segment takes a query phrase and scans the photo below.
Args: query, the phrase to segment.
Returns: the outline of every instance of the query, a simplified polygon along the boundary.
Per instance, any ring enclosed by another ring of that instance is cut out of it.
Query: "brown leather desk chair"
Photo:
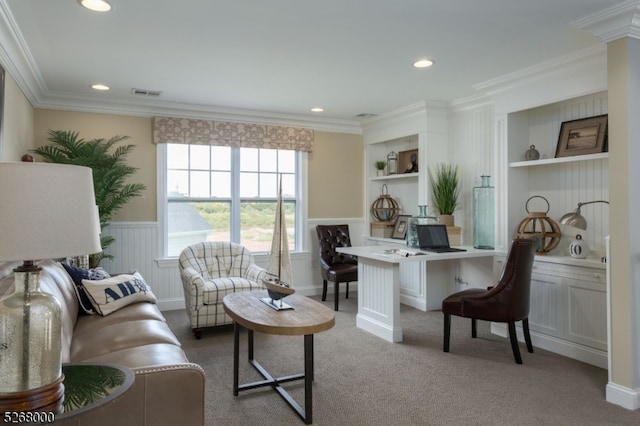
[[[470,289],[455,293],[447,297],[442,304],[442,311],[444,315],[444,352],[449,352],[451,315],[455,315],[472,319],[472,338],[477,337],[476,319],[488,321],[508,323],[509,335],[514,356],[516,363],[522,364],[516,333],[515,322],[522,320],[523,330],[528,351],[533,354],[533,349],[529,332],[528,318],[530,302],[530,285],[532,268],[535,255],[536,240],[523,238],[513,240],[501,278],[496,286],[486,289]]]
[[[336,248],[341,247],[351,247],[348,225],[316,225],[317,237],[318,235],[320,263],[323,280],[323,286],[322,301],[326,301],[327,285],[327,281],[334,282],[334,309],[338,312],[338,305],[339,283],[346,282],[346,298],[348,298],[349,288],[349,282],[358,280],[357,257],[350,255],[336,252]]]

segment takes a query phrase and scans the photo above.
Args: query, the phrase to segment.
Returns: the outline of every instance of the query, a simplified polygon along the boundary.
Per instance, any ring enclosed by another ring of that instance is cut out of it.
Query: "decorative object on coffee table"
[[[93,188],[91,168],[68,165],[24,162],[0,162],[0,237],[4,243],[0,245],[0,261],[23,261],[22,265],[14,269],[16,292],[0,301],[0,362],[3,378],[0,382],[0,407],[5,411],[30,411],[55,406],[63,393],[61,365],[61,336],[62,332],[60,303],[52,295],[39,291],[39,268],[35,261],[100,252],[98,213]]]
[[[292,281],[291,262],[289,252],[287,230],[282,199],[282,176],[280,176],[280,181],[275,219],[269,264],[266,275],[262,280],[263,285],[267,288],[269,297],[260,299],[270,307],[276,310],[292,309],[291,306],[283,302],[283,298],[294,293],[295,289],[292,286]]]

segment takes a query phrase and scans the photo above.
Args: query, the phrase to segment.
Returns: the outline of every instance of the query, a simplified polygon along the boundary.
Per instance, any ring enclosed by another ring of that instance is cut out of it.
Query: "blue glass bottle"
[[[473,192],[473,247],[479,249],[494,249],[494,187],[490,185],[490,176],[481,176],[482,182],[480,187],[474,187]]]

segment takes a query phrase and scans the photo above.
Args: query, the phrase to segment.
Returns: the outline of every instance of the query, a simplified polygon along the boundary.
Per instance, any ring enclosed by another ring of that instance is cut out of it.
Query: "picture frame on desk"
[[[607,151],[607,131],[608,115],[603,115],[582,119],[567,121],[562,123],[555,155],[555,158],[599,153]]]
[[[405,239],[408,227],[408,221],[411,215],[399,215],[396,221],[392,236],[393,239]]]

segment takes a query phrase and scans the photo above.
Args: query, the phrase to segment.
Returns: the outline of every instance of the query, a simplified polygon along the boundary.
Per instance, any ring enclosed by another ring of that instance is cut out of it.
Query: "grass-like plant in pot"
[[[458,206],[459,190],[459,174],[458,165],[449,163],[440,163],[436,165],[435,173],[430,172],[430,177],[432,190],[433,202],[441,217],[442,223],[442,216],[452,216]],[[447,223],[448,226],[454,226],[451,218],[451,224]]]
[[[130,199],[141,195],[146,188],[145,184],[125,182],[129,177],[136,173],[137,168],[129,166],[125,157],[134,149],[135,145],[115,145],[122,141],[126,140],[129,136],[115,136],[107,140],[103,139],[95,139],[89,140],[79,139],[79,133],[71,131],[49,130],[48,140],[52,143],[40,147],[32,151],[44,158],[46,162],[76,165],[90,167],[93,172],[94,192],[99,211],[100,224],[101,230],[108,226],[116,212],[122,208]],[[102,252],[90,255],[89,263],[90,267],[96,267],[103,258],[113,258],[113,256],[105,253],[105,249],[114,242],[113,237],[102,235],[101,240]]]

